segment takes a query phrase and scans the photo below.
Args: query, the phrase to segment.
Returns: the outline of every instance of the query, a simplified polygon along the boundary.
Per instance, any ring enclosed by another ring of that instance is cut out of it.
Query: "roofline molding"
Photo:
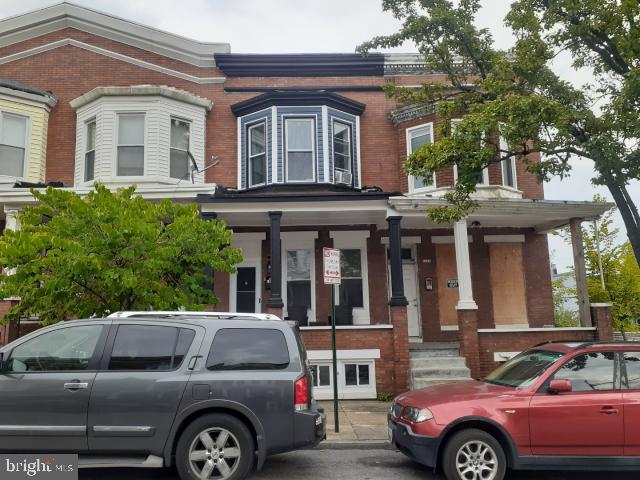
[[[272,106],[316,106],[325,105],[355,115],[360,115],[364,112],[366,105],[335,93],[319,90],[314,91],[304,90],[280,90],[266,93],[235,104],[231,105],[232,112],[238,117],[259,111]]]
[[[137,85],[128,87],[122,86],[100,86],[68,102],[72,108],[77,109],[82,107],[102,97],[150,96],[159,96],[205,108],[208,112],[212,109],[213,103],[211,100],[198,96],[187,91],[168,86],[158,85]]]
[[[384,73],[384,55],[379,53],[371,53],[365,57],[359,54],[345,53],[317,53],[295,54],[244,54],[216,53],[215,58],[217,66],[228,76],[241,77],[286,77],[369,76],[382,77]]]
[[[201,67],[215,67],[215,53],[230,53],[230,44],[201,42],[134,22],[106,13],[69,3],[65,2],[0,20],[0,48],[24,41],[69,27],[106,38],[183,62]]]

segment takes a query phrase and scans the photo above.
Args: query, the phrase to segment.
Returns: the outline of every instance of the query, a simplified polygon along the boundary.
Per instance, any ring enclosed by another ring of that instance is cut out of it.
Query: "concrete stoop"
[[[471,377],[464,358],[460,356],[458,343],[449,342],[435,342],[433,343],[410,344],[410,367],[411,389],[417,389],[444,383],[463,381],[469,380]]]

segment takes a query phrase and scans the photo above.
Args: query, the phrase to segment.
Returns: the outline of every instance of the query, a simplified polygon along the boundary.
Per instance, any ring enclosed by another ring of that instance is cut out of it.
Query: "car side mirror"
[[[572,385],[570,381],[565,379],[555,379],[551,381],[548,389],[549,393],[559,394],[562,393],[567,393],[572,391]]]

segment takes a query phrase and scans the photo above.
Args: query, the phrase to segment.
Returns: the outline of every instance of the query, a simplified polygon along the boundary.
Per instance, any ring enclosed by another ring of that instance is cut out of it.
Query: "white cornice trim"
[[[148,62],[105,49],[73,39],[67,38],[8,55],[0,58],[0,65],[8,63],[69,45],[89,51],[101,55],[115,59],[141,67],[195,83],[200,84],[225,83],[226,77],[200,77],[167,68]]]
[[[21,91],[5,87],[0,87],[0,97],[7,98],[13,101],[17,98],[20,103],[41,107],[45,106],[48,110],[57,104],[57,98],[44,95],[39,95]]]
[[[65,2],[0,20],[0,48],[27,40],[66,28],[73,28],[184,62],[201,67],[215,67],[214,54],[219,53],[230,53],[229,43],[210,43],[197,41],[95,10]]]
[[[184,90],[162,85],[137,85],[133,86],[105,86],[97,87],[90,91],[68,102],[72,108],[77,109],[103,97],[158,96],[172,99],[181,102],[190,104],[204,108],[208,111],[212,110],[213,103],[211,100],[198,96]]]

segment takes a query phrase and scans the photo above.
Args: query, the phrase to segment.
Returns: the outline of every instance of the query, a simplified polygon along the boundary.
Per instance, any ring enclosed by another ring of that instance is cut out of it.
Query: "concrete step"
[[[466,367],[466,362],[464,357],[456,356],[447,356],[415,357],[411,356],[410,363],[411,369],[425,368],[438,367],[442,368],[455,367]]]
[[[409,342],[409,350],[412,351],[429,350],[452,349],[459,349],[459,342],[429,342],[413,343]]]
[[[444,349],[424,350],[410,350],[410,358],[421,358],[444,357],[460,357],[459,348],[442,348]]]
[[[412,389],[418,389],[443,384],[449,383],[467,381],[471,379],[467,377],[462,377],[458,378],[454,377],[430,377],[422,378],[424,377],[412,378]]]
[[[412,368],[411,372],[412,378],[419,378],[423,379],[434,378],[470,378],[470,370],[465,366],[463,367],[453,367],[445,368],[447,367],[423,368]]]

